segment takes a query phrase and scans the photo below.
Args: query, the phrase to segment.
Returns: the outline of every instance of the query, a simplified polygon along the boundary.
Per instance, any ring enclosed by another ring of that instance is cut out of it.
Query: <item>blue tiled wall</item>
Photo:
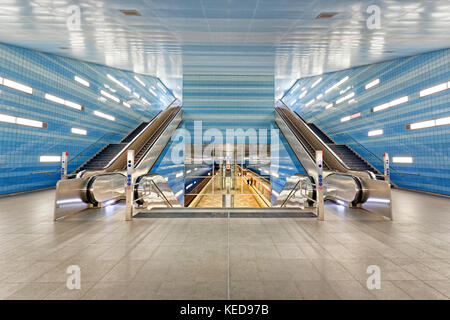
[[[183,118],[186,124],[186,129],[191,130],[194,120],[202,120],[203,124],[203,130],[210,128],[216,128],[220,130],[235,128],[241,128],[245,129],[250,128],[256,129],[261,128],[270,128],[270,123],[273,119],[274,91],[274,79],[273,75],[263,75],[247,76],[239,75],[235,76],[231,75],[193,75],[185,74],[183,77]]]
[[[174,98],[169,90],[156,78],[142,75],[137,76],[146,84],[146,88],[134,78],[134,73],[8,45],[0,44],[0,76],[23,84],[33,88],[33,93],[29,94],[4,86],[0,84],[0,114],[22,117],[47,122],[48,128],[44,129],[0,122],[0,195],[54,186],[59,177],[60,163],[39,163],[39,155],[59,155],[63,152],[69,152],[69,172],[75,169],[108,142],[116,142],[141,122],[147,120],[171,103]],[[45,92],[84,106],[85,110],[81,111],[44,99]],[[101,89],[121,99],[120,104],[108,98],[104,101],[99,100]],[[115,117],[115,121],[106,120],[92,114],[96,110]],[[87,130],[87,136],[71,134],[71,127],[79,128]],[[109,79],[108,73],[131,89],[131,93]],[[90,86],[86,87],[74,80],[74,76],[78,76],[88,81]],[[133,93],[137,94],[149,102],[138,99]],[[132,108],[124,107],[123,101],[130,104]],[[148,91],[153,86],[156,96]]]
[[[420,91],[438,84],[450,81],[450,48],[428,53],[321,75],[313,77],[299,79],[285,95],[282,99],[284,103],[300,114],[309,122],[313,122],[338,142],[347,143],[368,160],[382,172],[384,167],[380,159],[384,152],[388,152],[391,158],[395,156],[413,156],[413,164],[391,164],[392,181],[402,187],[450,195],[450,125],[446,125],[414,130],[407,130],[406,125],[417,122],[450,116],[450,89],[423,97],[418,96]],[[377,112],[371,112],[372,108],[404,96],[408,96],[408,102]],[[352,92],[355,92],[354,101],[349,100],[336,104],[336,100]],[[327,93],[325,91],[346,76],[350,78],[337,88]],[[383,135],[368,136],[368,130],[384,129]],[[361,112],[361,116],[341,123],[341,118]],[[366,90],[365,85],[378,78],[381,83]],[[305,96],[299,99],[302,89],[307,91]],[[323,78],[316,86],[310,88],[319,78]],[[333,107],[325,109],[329,103],[334,103]],[[308,104],[312,99],[316,99],[313,103]],[[317,99],[318,94],[324,95]]]
[[[273,143],[271,146],[271,150],[273,155],[271,165],[271,190],[272,188],[271,200],[272,204],[273,204],[286,183],[286,179],[291,176],[298,173],[305,174],[305,172],[292,150],[290,146],[280,131],[279,134],[279,139],[278,148]],[[275,155],[278,155],[278,164],[274,159]],[[273,124],[274,128],[277,128],[275,121]]]

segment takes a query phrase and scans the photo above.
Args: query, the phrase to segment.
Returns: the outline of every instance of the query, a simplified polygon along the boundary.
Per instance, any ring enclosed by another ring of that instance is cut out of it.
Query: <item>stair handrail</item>
[[[384,166],[384,160],[382,159],[364,146],[349,134],[345,132],[336,132],[331,129],[326,125],[324,123],[323,127],[327,128],[331,133],[331,135],[340,135],[349,137],[349,138],[375,158]],[[420,174],[419,173],[415,173],[401,172],[390,166],[390,170],[402,176],[406,174],[407,175],[416,175],[420,176]],[[316,121],[320,120],[315,116],[312,116],[312,118]],[[337,144],[339,144],[333,138],[332,140]],[[370,162],[369,163],[371,166]]]
[[[287,197],[286,198],[283,202],[280,207],[281,207],[281,208],[285,206],[285,205],[295,192],[297,187],[301,182],[302,181],[300,178],[291,190]]]
[[[71,164],[75,160],[82,156],[90,149],[101,141],[105,139],[106,137],[110,137],[115,136],[120,134],[115,132],[114,133],[110,132],[108,132],[85,148],[72,158],[68,160],[67,165]],[[56,173],[60,172],[61,169],[56,169],[54,170],[38,172],[30,172],[30,175],[39,174],[47,174]],[[79,166],[80,167],[86,163],[86,162],[92,158],[92,157],[86,161]],[[106,142],[105,145],[112,143],[113,142]],[[96,154],[92,155],[95,156],[95,155]]]

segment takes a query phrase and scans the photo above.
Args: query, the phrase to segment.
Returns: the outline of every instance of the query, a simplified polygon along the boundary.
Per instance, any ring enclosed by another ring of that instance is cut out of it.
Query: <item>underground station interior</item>
[[[206,1],[32,0],[0,2],[0,300],[450,300],[450,4],[449,0],[421,1],[298,1]],[[258,313],[269,312],[267,303]],[[196,315],[196,308],[184,314]]]

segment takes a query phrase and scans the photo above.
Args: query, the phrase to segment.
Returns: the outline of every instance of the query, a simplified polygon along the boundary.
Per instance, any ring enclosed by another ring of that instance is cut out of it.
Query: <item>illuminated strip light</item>
[[[108,74],[107,73],[107,77],[121,87],[127,91],[131,93],[131,89],[115,78],[112,75]]]
[[[413,158],[411,157],[399,156],[397,157],[393,157],[392,160],[393,163],[400,163],[409,164],[413,163]]]
[[[141,101],[142,101],[147,104],[149,105],[153,105],[143,97],[142,96]]]
[[[115,117],[104,113],[97,110],[92,113],[97,116],[111,121],[115,121]]]
[[[71,128],[71,133],[81,135],[87,135],[87,130],[83,129],[75,128]]]
[[[138,93],[134,92],[133,91],[133,95],[137,98],[138,98],[139,100],[140,96]]]
[[[101,90],[100,93],[106,97],[107,97],[117,102],[118,103],[120,103],[120,99],[113,95],[112,95],[109,93],[103,90]]]
[[[371,111],[374,112],[380,111],[401,104],[408,102],[408,96],[404,96],[404,97],[399,98],[383,104],[372,108]]]
[[[178,177],[182,177],[183,176],[183,172],[180,172],[176,174],[177,179]]]
[[[44,163],[51,163],[60,162],[61,160],[61,156],[59,156],[43,155],[39,157],[39,162]]]
[[[319,94],[316,98],[316,100],[320,100],[323,96],[323,94]]]
[[[74,76],[74,80],[83,85],[87,87],[91,86],[90,85],[90,83],[86,80],[78,76]]]
[[[106,102],[108,100],[104,97],[100,97],[97,99],[103,102]]]
[[[297,103],[297,99],[294,99],[290,104],[291,106],[295,104],[296,101]]]
[[[32,94],[33,92],[33,88],[30,87],[12,80],[6,79],[8,78],[3,78],[1,82],[4,86],[20,91],[25,93]]]
[[[0,114],[0,122],[27,126],[47,129],[49,125],[45,122],[24,118],[13,116],[8,115],[4,114]]]
[[[320,78],[314,82],[311,86],[311,88],[313,88],[319,83],[322,81],[322,78]]]
[[[305,105],[306,107],[312,104],[312,102],[313,104],[315,100],[313,97],[313,99],[306,103]]]
[[[368,136],[375,136],[382,135],[383,133],[383,129],[376,129],[378,130],[374,130],[368,131]]]
[[[65,99],[46,93],[45,92],[44,98],[55,103],[67,106],[71,108],[76,109],[81,111],[85,108],[81,105],[74,102],[67,100],[63,100]]]
[[[414,123],[406,125],[406,129],[409,130],[413,130],[427,128],[438,126],[449,125],[450,123],[450,117],[444,117],[442,118],[441,118],[429,120]]]
[[[279,195],[279,193],[274,190],[272,190],[272,194],[273,194],[278,197]]]
[[[420,97],[424,97],[435,93],[443,91],[449,88],[449,83],[445,82],[434,86],[420,91],[419,94]]]
[[[331,91],[339,86],[349,79],[349,77],[347,76],[345,77],[336,83],[325,91],[325,94]]]
[[[341,120],[339,121],[343,122],[351,120],[357,118],[361,116],[361,112],[358,112],[358,113],[348,116],[341,118]]]
[[[167,92],[167,91],[165,87],[159,82],[158,81],[157,86],[159,86],[166,94]]]
[[[325,109],[329,109],[329,108],[333,107],[333,105],[335,104],[331,103],[327,105],[326,104]]]
[[[307,91],[303,91],[299,96],[298,98],[300,99],[304,97],[307,93]]]
[[[294,92],[300,85],[298,82],[291,90],[291,92]]]
[[[355,94],[356,93],[352,92],[348,94],[347,95],[336,100],[336,104],[338,104],[347,100],[355,96]]]
[[[142,86],[146,87],[146,85],[139,77],[135,76],[134,75],[135,80],[139,82]]]
[[[106,84],[104,84],[104,87],[115,93],[117,91],[114,89],[110,86]]]
[[[365,85],[365,89],[367,90],[379,84],[380,82],[380,80],[378,79],[376,79],[370,82]]]
[[[177,198],[183,194],[183,190],[178,191],[175,195],[176,198],[177,196]]]
[[[151,92],[156,98],[157,94],[152,88],[151,88],[149,88],[149,92]]]
[[[127,107],[130,108],[131,108],[131,105],[128,103],[124,101],[123,100],[122,104]]]

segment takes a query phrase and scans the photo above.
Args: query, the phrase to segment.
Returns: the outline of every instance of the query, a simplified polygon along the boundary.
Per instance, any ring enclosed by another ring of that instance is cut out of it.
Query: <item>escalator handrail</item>
[[[296,113],[292,112],[286,105],[284,105],[287,109],[297,116],[297,120],[299,120],[309,131],[318,141],[322,146],[328,152],[333,155],[333,156],[344,168],[348,170],[353,170],[349,167],[348,167],[342,159],[325,143],[318,136],[308,125],[301,116]]]
[[[153,139],[152,143],[148,146],[146,151],[145,152],[135,164],[135,168],[137,168],[142,161],[144,159],[145,159],[147,154],[152,148],[155,143],[172,121],[178,114],[180,111],[181,113],[181,107],[173,107],[176,108],[180,108],[173,114],[169,115],[166,121],[162,122],[155,132],[147,141],[151,139]],[[152,138],[155,137],[155,134],[158,136],[154,139]],[[138,153],[141,151],[139,149]]]
[[[315,150],[314,149],[309,142],[304,136],[296,127],[292,121],[289,117],[289,115],[284,113],[284,111],[282,108],[278,108],[280,109],[276,111],[280,114],[282,118],[288,125],[288,126],[293,133],[301,144],[304,145],[306,144],[311,150]],[[305,150],[308,154],[309,155],[311,160],[315,163],[315,156],[311,154],[310,150],[305,146]],[[330,166],[324,161],[323,162],[330,170]],[[278,111],[283,110],[282,112]],[[300,136],[301,138],[298,137]]]
[[[140,131],[135,137],[120,150],[115,156],[103,169],[107,169],[108,168],[128,149],[130,145],[148,129],[161,114],[162,111],[159,111],[150,121],[145,127],[145,128]],[[124,140],[126,138],[125,136]]]

